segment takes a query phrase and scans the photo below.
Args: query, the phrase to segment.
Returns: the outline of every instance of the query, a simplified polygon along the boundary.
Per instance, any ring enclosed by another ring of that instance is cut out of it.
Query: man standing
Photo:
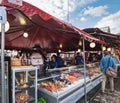
[[[106,76],[106,71],[108,67],[112,67],[110,68],[116,69],[116,64],[113,58],[111,57],[110,56],[110,52],[105,52],[105,56],[101,59],[100,64],[100,70],[101,70],[103,74],[102,75],[102,92],[104,93],[105,92],[106,80],[108,76],[110,83],[110,87],[112,93],[114,90],[114,78],[107,75]]]
[[[81,53],[81,56],[79,52],[78,51],[76,58],[75,56],[75,61],[76,65],[83,65],[83,61],[84,61]]]

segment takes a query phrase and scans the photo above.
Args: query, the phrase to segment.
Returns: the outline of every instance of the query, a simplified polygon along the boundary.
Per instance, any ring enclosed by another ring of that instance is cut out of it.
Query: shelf
[[[12,100],[13,102],[11,103],[16,103],[15,100],[15,95],[18,93],[24,93],[29,95],[30,97],[30,99],[26,102],[24,103],[33,103],[31,102],[35,101],[35,103],[37,103],[37,76],[38,68],[37,67],[29,66],[20,66],[16,67],[12,67]],[[16,88],[15,80],[16,79],[14,78],[20,78],[18,74],[18,76],[18,77],[17,76],[17,75],[14,75],[19,72],[20,73],[24,72],[25,73],[25,77],[23,76],[22,78],[24,78],[28,86],[29,87],[23,88]],[[30,78],[28,78],[29,74],[29,72],[30,72],[33,71],[35,72],[35,76],[34,81],[32,78],[32,82]],[[31,92],[32,90],[32,94]],[[33,98],[34,97],[36,98]]]

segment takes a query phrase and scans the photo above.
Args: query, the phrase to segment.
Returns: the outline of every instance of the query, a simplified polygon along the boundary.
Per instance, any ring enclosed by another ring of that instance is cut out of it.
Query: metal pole
[[[4,53],[5,39],[5,24],[3,22],[1,25],[1,36],[2,34],[1,39],[1,72],[2,76],[1,74],[2,82],[2,103],[5,103],[5,77],[4,64]]]
[[[67,5],[68,3],[67,8],[67,22],[69,22],[69,0],[67,0]]]
[[[87,99],[86,88],[86,69],[85,56],[85,41],[83,36],[83,52],[84,64],[84,87],[85,99],[85,103],[87,103]]]
[[[104,55],[103,44],[101,45],[102,53],[102,57],[104,57]],[[102,39],[103,41],[103,38]]]

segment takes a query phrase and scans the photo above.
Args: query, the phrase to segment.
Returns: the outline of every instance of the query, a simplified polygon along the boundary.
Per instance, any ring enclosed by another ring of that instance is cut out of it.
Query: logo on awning
[[[22,0],[8,0],[8,2],[18,5],[22,6]]]

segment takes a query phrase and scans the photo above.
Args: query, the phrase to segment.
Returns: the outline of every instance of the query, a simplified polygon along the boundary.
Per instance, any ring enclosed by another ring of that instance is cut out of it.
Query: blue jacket
[[[106,69],[109,67],[114,68],[112,69],[116,69],[116,65],[115,60],[111,57],[107,56],[109,55],[107,55],[101,59],[100,64],[100,70],[105,74],[106,73]],[[110,61],[109,59],[110,58]],[[109,62],[109,63],[108,64],[108,62]]]
[[[58,66],[57,62],[55,61],[51,61],[50,64],[50,69],[57,68]]]
[[[83,57],[81,56],[77,56],[75,57],[76,63],[76,65],[80,65],[83,64]]]
[[[58,67],[62,67],[63,66],[62,62],[63,62],[61,57],[58,56],[56,61],[58,65]]]

